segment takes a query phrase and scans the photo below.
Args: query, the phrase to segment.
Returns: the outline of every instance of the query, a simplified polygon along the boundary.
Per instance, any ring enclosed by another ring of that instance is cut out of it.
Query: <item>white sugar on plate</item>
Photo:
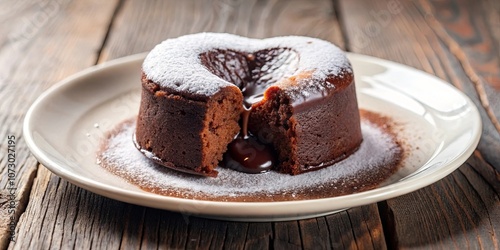
[[[331,166],[315,171],[293,176],[272,171],[261,174],[247,174],[218,166],[219,175],[215,178],[196,176],[178,172],[159,165],[153,162],[140,153],[135,147],[132,139],[135,128],[135,122],[127,122],[120,125],[105,143],[104,149],[98,156],[101,161],[101,165],[113,173],[146,190],[161,194],[189,198],[209,197],[205,199],[216,199],[227,200],[227,197],[250,197],[254,195],[267,195],[273,200],[272,196],[288,196],[288,198],[278,197],[278,200],[292,199],[305,190],[320,190],[323,194],[313,194],[314,197],[323,196],[326,191],[326,197],[369,189],[381,183],[395,171],[401,158],[402,150],[391,135],[375,125],[367,121],[362,122],[363,141],[358,151],[346,159]]]

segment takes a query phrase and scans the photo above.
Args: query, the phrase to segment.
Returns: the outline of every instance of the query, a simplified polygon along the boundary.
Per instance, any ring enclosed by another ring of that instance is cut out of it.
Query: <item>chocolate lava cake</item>
[[[344,52],[329,42],[313,38],[293,36],[272,38],[260,40],[226,34],[200,33],[167,40],[158,45],[147,55],[142,68],[142,94],[134,141],[136,146],[144,155],[165,166],[179,171],[208,176],[217,176],[216,167],[220,164],[242,171],[253,173],[264,172],[271,168],[278,171],[294,175],[326,167],[347,157],[359,148],[362,138],[352,68]]]

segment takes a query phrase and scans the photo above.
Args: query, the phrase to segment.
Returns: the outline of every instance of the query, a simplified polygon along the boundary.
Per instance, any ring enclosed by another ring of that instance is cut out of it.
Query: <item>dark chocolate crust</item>
[[[265,141],[273,144],[279,155],[278,171],[295,175],[329,166],[347,157],[358,149],[362,141],[362,137],[360,125],[360,119],[356,97],[354,79],[351,73],[345,72],[343,76],[332,80],[337,82],[337,88],[331,90],[325,95],[320,98],[298,104],[291,99],[285,89],[273,86],[266,91],[266,98],[263,102],[256,104],[249,120],[249,130],[258,135],[261,141]],[[294,79],[299,82],[306,79]]]
[[[216,177],[218,172],[214,169],[222,158],[222,154],[226,151],[227,144],[232,140],[239,130],[238,122],[242,107],[242,98],[238,88],[228,88],[214,96],[206,102],[189,100],[181,96],[163,91],[157,84],[149,80],[142,74],[142,93],[135,137],[136,144],[143,153],[150,152],[149,156],[159,163],[173,169],[189,173]]]

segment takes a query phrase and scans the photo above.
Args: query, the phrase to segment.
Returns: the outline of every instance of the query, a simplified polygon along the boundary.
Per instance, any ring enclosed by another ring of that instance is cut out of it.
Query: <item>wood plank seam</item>
[[[380,220],[381,220],[386,246],[389,249],[397,249],[398,243],[398,237],[396,229],[395,221],[393,212],[387,203],[387,201],[382,201],[377,203],[377,208]]]
[[[450,190],[444,193],[444,197],[448,200],[455,201],[450,203],[448,210],[452,210],[455,212],[452,214],[457,214],[462,216],[462,220],[458,220],[458,225],[463,234],[467,234],[466,233],[469,229],[465,222],[468,222],[472,225],[476,236],[480,234],[477,231],[477,226],[475,222],[469,213],[464,213],[460,211],[467,211],[467,209],[460,198],[460,197],[453,188],[454,185],[450,184],[449,178],[438,183],[443,187],[443,190]],[[460,170],[455,173],[450,175],[453,180],[457,183],[460,183],[456,176],[457,174],[461,174]],[[472,242],[465,236],[465,240],[467,244],[467,248],[472,248],[474,242]],[[478,244],[481,245],[481,238],[478,238]],[[450,235],[454,235],[453,231],[450,228]],[[463,194],[464,190],[458,185]],[[450,221],[453,221],[453,218],[450,218]],[[464,195],[466,198],[468,196]],[[448,218],[448,216],[445,217]]]
[[[112,30],[117,16],[122,8],[123,5],[126,0],[118,0],[118,2],[116,5],[108,24],[106,32],[101,44],[98,50],[96,55],[96,59],[93,65],[97,65],[101,57],[103,50],[105,47],[107,43],[110,34]]]
[[[484,180],[484,176],[479,172],[470,164],[466,162],[467,168],[459,168],[462,177],[472,186],[476,196],[480,199],[482,207],[484,208],[487,215],[488,222],[489,228],[487,229],[490,236],[490,240],[492,241],[493,245],[492,249],[499,249],[498,234],[497,232],[498,230],[494,222],[496,222],[491,218],[499,218],[499,213],[494,213],[500,211],[497,209],[495,209],[495,206],[489,207],[485,200],[484,193],[479,192],[479,188],[477,188],[477,183],[473,179],[470,172],[474,172],[477,177]],[[488,187],[492,188],[493,198],[496,198],[495,204],[499,204],[500,197],[498,193],[490,186]],[[459,187],[463,190],[465,190],[461,181]],[[484,182],[489,185],[488,181]],[[492,248],[489,246],[485,248]],[[482,240],[480,243],[482,244]],[[481,240],[481,238],[478,239]]]
[[[337,243],[333,241],[335,240],[331,237],[331,233],[332,233],[328,224],[328,219],[327,221],[325,217],[321,217],[324,221],[325,226],[323,227],[325,227],[328,234],[328,241],[330,244],[330,248],[335,248]],[[321,228],[318,228],[319,231]],[[317,226],[319,227],[319,225]]]
[[[355,225],[355,223],[353,223],[350,213],[347,210],[347,218],[349,219],[349,223],[352,225]],[[354,226],[351,227],[351,232],[353,236],[353,237],[355,240],[357,239],[357,236],[355,231],[354,230]],[[357,249],[361,248],[360,247],[358,244],[358,243],[356,240],[355,242]],[[348,248],[346,247],[352,247],[350,246],[344,246],[344,247]]]
[[[491,220],[492,216],[494,218],[490,213],[487,208],[487,205],[481,197],[481,194],[475,188],[471,190],[473,190],[476,196],[476,197],[480,197],[480,200],[481,204],[477,204],[475,205],[479,205],[485,209],[487,215],[488,223],[490,227],[490,228],[494,228],[494,225]],[[469,180],[468,176],[466,173],[459,170],[460,171],[457,171],[462,177],[464,179],[473,187],[474,187],[473,183]],[[491,231],[490,233],[492,240],[495,245],[495,249],[498,249],[497,240],[496,242],[497,237],[496,236],[495,231]],[[458,183],[459,183],[458,187],[460,188],[462,192],[465,192],[463,185],[460,185],[461,181],[454,175],[452,175],[454,180]],[[482,242],[480,237],[478,237],[478,242],[483,249],[484,245]],[[461,202],[457,202],[465,212],[466,211],[468,210],[463,206]],[[466,165],[473,171],[475,171],[473,167],[467,163],[464,165]],[[470,200],[468,195],[464,196],[466,197],[469,202],[469,203],[473,203],[475,201]],[[464,213],[468,218],[469,220],[474,221],[470,217],[468,213]],[[474,228],[478,236],[481,233],[477,232],[477,226],[476,224]],[[480,174],[476,172],[476,174],[482,178]]]
[[[41,221],[45,221],[46,216],[47,218],[47,213],[49,208],[47,206],[45,209],[44,207],[43,216],[41,217]],[[43,232],[44,228],[42,227],[40,227],[40,228],[38,232],[39,239]],[[45,201],[46,195],[48,195],[48,192],[44,192],[43,196],[41,197],[41,201]],[[41,164],[38,164],[37,172],[41,170]],[[34,180],[38,179],[38,177],[37,178]],[[38,175],[37,173],[37,177]]]
[[[474,164],[466,163],[469,164],[475,171],[475,172],[479,173],[486,181],[496,192],[500,194],[500,174],[490,163],[486,162],[482,154],[479,150],[475,150],[474,155],[482,164],[480,165],[486,165],[488,169],[489,169],[493,172],[488,173],[484,173],[483,169],[478,168],[475,166],[479,164]]]
[[[25,187],[16,194],[16,198],[18,202],[16,208],[15,214],[16,214],[15,220],[15,224],[17,225],[21,216],[25,213],[29,200],[34,181],[37,175],[37,171],[33,171],[28,177]],[[6,245],[7,248],[12,242],[11,243],[10,239]],[[25,161],[23,164],[27,164]],[[2,204],[0,206],[1,207],[4,205]]]
[[[340,32],[342,36],[342,40],[344,41],[344,50],[349,52],[350,50],[351,52],[349,37],[347,33],[347,28],[345,23],[343,13],[339,10],[341,9],[339,0],[331,0],[332,2],[332,11],[340,27]]]
[[[301,248],[304,249],[304,245],[305,245],[302,235],[302,230],[301,226],[300,221],[297,221],[297,224],[299,235],[300,240],[301,244]]]
[[[491,218],[496,218],[496,216],[495,215],[490,213],[490,211],[487,207],[487,205],[481,195],[475,187],[473,190],[477,196],[478,197],[480,197],[481,203],[481,204],[485,209],[487,215],[488,213],[487,219],[488,217],[488,223],[491,229],[495,228],[495,224],[492,222]],[[496,235],[495,230],[492,230],[488,233],[490,233],[495,249],[499,249],[497,233]],[[469,167],[470,171],[474,171],[477,175],[479,177],[483,179],[484,179],[484,176],[475,169],[471,164],[467,163],[464,163]],[[460,171],[460,172],[465,180],[473,187],[474,187],[474,183],[469,179],[469,175],[464,172]],[[496,193],[497,200],[500,200],[500,196],[497,191]],[[496,190],[490,185],[489,187],[493,190]],[[485,181],[485,183],[489,185],[489,181]],[[460,188],[463,189],[462,185],[459,185]],[[458,169],[461,170],[462,168]]]
[[[373,229],[368,226],[370,221],[369,222],[369,218],[366,218],[366,214],[363,213],[362,219],[367,231],[370,236],[369,238],[371,243],[373,247],[377,246],[377,242],[374,241],[376,237],[377,236],[373,234]],[[378,217],[380,218],[380,213],[379,215]],[[387,246],[387,241],[386,243],[386,248]],[[378,211],[376,212],[381,213]],[[378,210],[378,206],[377,209]]]
[[[58,177],[57,178],[57,184],[54,190],[55,191],[59,190],[61,189],[61,185],[62,179]],[[55,214],[55,218],[59,217],[61,208],[63,206],[59,205],[57,205],[54,214]],[[52,246],[52,242],[54,238],[52,233],[50,236],[50,239],[48,245],[51,246]],[[54,223],[52,227],[51,232],[54,232],[56,228],[57,224],[58,223]],[[59,248],[61,248],[62,242],[61,240],[59,244]],[[48,200],[47,202],[49,202]],[[61,202],[60,200],[59,202]],[[43,230],[43,227],[42,228]]]

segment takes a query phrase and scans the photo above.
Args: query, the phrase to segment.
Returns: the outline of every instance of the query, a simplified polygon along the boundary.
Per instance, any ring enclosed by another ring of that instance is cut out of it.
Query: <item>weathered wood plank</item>
[[[445,248],[452,246],[458,249],[480,249],[497,249],[499,228],[498,221],[500,211],[499,207],[500,203],[498,196],[490,186],[469,166],[465,165],[448,177],[435,184],[411,194],[387,201],[387,208],[380,211],[394,218],[384,218],[395,221],[390,245],[402,248],[419,247],[430,248]]]
[[[21,239],[29,239],[18,245],[10,245],[14,249],[50,247],[106,248],[110,249],[125,248],[140,248],[154,249],[174,248],[231,249],[279,247],[316,248],[315,241],[326,247],[343,248],[337,242],[344,241],[350,246],[365,247],[365,243],[371,246],[385,246],[384,237],[372,236],[369,231],[382,231],[375,204],[332,216],[346,221],[341,225],[333,223],[331,217],[320,218],[301,222],[251,223],[228,222],[189,217],[181,214],[127,204],[105,198],[80,189],[52,175],[43,167],[38,170],[38,175],[31,193],[30,202],[18,231]],[[344,44],[331,2],[325,0],[309,1],[301,0],[233,1],[147,1],[126,0],[122,3],[113,22],[98,61],[100,62],[127,55],[149,50],[156,44],[166,38],[202,31],[229,32],[254,37],[264,37],[289,34],[296,34],[314,36],[326,39],[342,46]],[[344,232],[355,232],[349,239],[342,239]],[[369,210],[370,217],[362,217],[360,213]],[[324,238],[320,239],[315,236],[318,231]],[[357,220],[352,220],[352,216],[361,216]],[[304,243],[301,239],[315,239]],[[358,223],[364,226],[357,230]],[[338,230],[336,234],[331,233],[333,229]],[[360,238],[365,239],[356,242]]]
[[[107,248],[118,249],[122,241],[126,241],[124,235],[128,224],[136,223],[137,218],[142,217],[131,213],[132,207],[124,207],[121,202],[103,198],[74,186],[52,174],[45,167],[40,167],[34,184],[37,188],[32,190],[31,196],[32,198],[25,213],[21,218],[18,229],[19,239],[17,243],[9,245],[9,249],[32,249],[83,248],[87,249],[91,248],[100,249]],[[60,195],[63,191],[66,195]],[[142,207],[135,207],[136,210]]]
[[[427,0],[422,0],[419,4],[427,16],[426,17],[430,23],[440,23],[434,27],[437,33],[444,41],[451,39],[459,45],[455,50],[456,56],[460,58],[461,62],[464,67],[469,67],[484,79],[482,84],[486,84],[495,89],[491,91],[500,90],[500,73],[498,69],[500,66],[500,52],[498,48],[500,40],[496,39],[494,32],[491,28],[499,24],[495,20],[500,10],[500,4],[496,1],[486,1],[476,2],[465,0],[431,1]],[[448,46],[453,46],[449,43]]]
[[[328,248],[333,249],[386,249],[386,246],[384,238],[384,231],[381,225],[378,208],[374,206],[363,206],[350,209],[344,212],[332,215],[326,217],[326,221],[330,240],[332,240]]]
[[[325,218],[321,217],[320,218],[316,218],[304,220],[299,221],[299,225],[303,247],[309,249],[331,249],[330,241],[324,240],[329,238],[328,229],[327,224],[326,226]]]
[[[468,10],[478,3],[470,0],[465,4],[439,2],[440,14],[435,14],[436,3],[430,4],[426,1],[357,1],[341,1],[339,5],[342,17],[341,21],[346,29],[347,47],[355,52],[372,55],[400,62],[423,70],[447,80],[470,96],[480,110],[484,126],[482,138],[476,154],[457,171],[433,185],[410,194],[383,202],[379,206],[389,247],[394,248],[477,248],[494,249],[498,248],[497,236],[500,231],[498,189],[498,170],[500,166],[497,153],[500,148],[500,138],[490,113],[498,108],[493,105],[484,105],[484,94],[479,92],[477,83],[471,73],[482,77],[481,81],[489,75],[499,73],[498,68],[488,66],[468,67],[464,60],[474,56],[479,64],[496,64],[495,60],[483,57],[477,53],[494,53],[498,46],[489,30],[483,27],[477,27],[477,22],[483,22],[481,18],[460,15],[446,20],[446,12],[475,13],[479,10]],[[481,29],[473,34],[478,44],[468,44],[467,40],[456,35],[449,34],[457,24],[452,22],[458,22],[462,32]],[[496,12],[497,5],[484,1],[480,10],[486,14]],[[441,20],[433,15],[444,15]],[[461,58],[460,52],[467,56]],[[497,91],[492,88],[487,91]]]
[[[290,247],[310,249],[357,249],[384,249],[383,233],[375,206],[364,206],[321,218],[290,222],[260,223],[229,222],[190,217],[177,213],[127,204],[99,196],[77,187],[53,175],[46,168],[39,168],[32,194],[33,198],[23,218],[33,218],[33,223],[24,222],[19,235],[28,240],[13,245],[11,249],[42,248],[61,248],[102,249],[134,248],[157,249],[171,248],[176,249],[188,248],[193,249],[260,249],[272,246],[276,249],[290,249]],[[40,216],[44,217],[41,221],[34,219]],[[32,209],[31,206],[35,206],[40,209]],[[65,194],[59,195],[63,190]]]
[[[246,36],[259,38],[283,35],[304,35],[326,39],[342,47],[344,43],[339,26],[330,2],[326,0],[319,0],[309,1],[297,0],[285,1],[281,0],[251,1],[238,0],[230,1],[223,0],[205,1],[185,1],[181,4],[177,1],[154,1],[145,3],[141,1],[126,1],[117,17],[110,36],[99,61],[103,61],[149,50],[165,39],[187,34],[205,31],[210,32],[226,32]]]
[[[289,222],[274,223],[273,248],[278,250],[281,249],[300,249],[302,246],[300,234],[300,230],[298,226],[298,221],[291,221]]]
[[[270,241],[273,234],[272,229],[272,223],[249,223],[248,228],[247,234],[244,247],[246,249],[265,249],[270,247]]]
[[[29,106],[41,92],[65,76],[92,65],[97,56],[95,52],[99,48],[116,1],[96,1],[74,2],[63,0],[55,1],[1,1],[0,30],[0,100],[2,100],[0,108],[0,133],[2,140],[0,144],[0,186],[2,190],[0,194],[0,202],[9,201],[0,206],[0,248],[4,248],[9,244],[10,228],[10,217],[13,216],[14,225],[24,210],[36,174],[37,162],[31,155],[22,137],[22,121]],[[15,167],[10,168],[8,164],[8,136],[15,136]],[[9,188],[14,188],[14,195],[15,209],[11,211],[9,192]],[[8,178],[9,172],[14,173],[16,177]]]
[[[188,241],[185,248],[192,249],[223,249],[224,245],[224,241],[226,236],[226,231],[228,228],[228,224],[217,221],[198,218],[192,217],[189,221],[194,225],[200,225],[197,227],[189,227],[189,233],[187,237]]]
[[[441,3],[427,0],[421,0],[418,6],[425,16],[428,24],[458,62],[474,88],[473,91],[464,90],[469,94],[475,93],[478,97],[479,105],[483,107],[485,114],[488,119],[487,123],[493,125],[488,127],[484,134],[486,138],[480,146],[480,150],[485,153],[485,160],[496,166],[496,170],[500,172],[500,156],[495,153],[500,148],[498,139],[493,143],[491,139],[497,139],[500,132],[500,124],[499,120],[500,110],[500,101],[497,97],[500,92],[500,45],[500,40],[498,36],[498,32],[490,28],[500,25],[491,18],[484,18],[490,16],[498,16],[500,9],[498,2],[488,1],[480,2],[459,0],[455,1],[446,1]]]

